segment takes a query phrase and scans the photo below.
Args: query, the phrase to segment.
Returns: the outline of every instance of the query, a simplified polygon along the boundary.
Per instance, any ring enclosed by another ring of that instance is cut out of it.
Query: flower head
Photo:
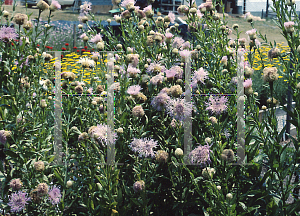
[[[80,6],[80,12],[84,14],[88,14],[89,11],[91,11],[91,7],[92,3],[90,2],[85,1],[83,5]]]
[[[41,0],[36,4],[38,5],[36,5],[39,10],[42,11],[43,11],[49,8],[49,6],[45,1]]]
[[[51,188],[48,194],[49,196],[50,202],[51,200],[52,205],[58,204],[59,203],[62,196],[60,190],[60,189],[55,186]]]
[[[81,64],[83,68],[92,68],[96,65],[95,64],[94,60],[90,59],[87,57],[83,58],[82,58],[76,63],[80,63]]]
[[[173,41],[172,47],[175,48],[179,49],[185,41],[183,41],[185,40],[180,37],[175,37]]]
[[[246,79],[243,84],[244,88],[250,88],[252,85],[252,79],[250,78],[251,79]]]
[[[102,42],[102,36],[100,34],[96,34],[91,40],[91,42],[97,44],[98,42]]]
[[[141,89],[142,89],[141,86],[137,85],[132,85],[134,86],[130,86],[127,91],[128,94],[133,95],[138,95],[139,94]]]
[[[145,182],[142,180],[138,181],[136,181],[133,186],[134,191],[137,192],[144,190],[145,186]]]
[[[203,85],[204,83],[204,82],[208,77],[208,72],[206,72],[203,68],[199,68],[198,70],[194,72],[194,75],[192,79],[192,83],[191,83],[193,88],[197,88],[197,84],[201,82]]]
[[[211,113],[219,114],[227,109],[227,105],[226,103],[228,102],[228,98],[227,98],[224,96],[219,96],[221,97],[215,96],[216,97],[211,96],[209,99],[209,102],[206,103],[206,106],[209,106],[205,109],[211,111]]]
[[[129,146],[132,150],[133,151],[139,154],[140,157],[155,157],[155,153],[153,150],[153,148],[157,147],[157,141],[156,141],[152,139],[146,138],[142,138],[140,139],[134,138],[132,142],[131,142]]]
[[[268,68],[264,68],[263,71],[263,78],[265,82],[273,82],[277,80],[279,76],[277,72],[277,68],[275,67],[266,67]]]
[[[29,200],[31,199],[27,197],[27,193],[26,192],[18,191],[20,192],[16,192],[9,196],[10,197],[8,205],[11,207],[11,211],[14,212],[20,212],[23,208],[24,210],[25,206]]]
[[[128,11],[130,7],[134,6],[135,2],[134,0],[125,0],[121,3],[121,7],[123,7],[127,9]]]
[[[6,42],[13,40],[15,40],[18,36],[18,35],[15,31],[15,29],[11,27],[6,27],[4,26],[0,28],[0,40]]]
[[[108,125],[102,124],[95,126],[90,127],[88,132],[91,137],[96,140],[104,146],[104,144],[109,145],[109,144],[113,144],[116,140],[117,138],[117,134],[113,132],[113,131]],[[110,134],[111,134],[112,140],[108,140]]]
[[[5,144],[7,140],[6,134],[5,130],[0,130],[0,143]]]
[[[55,11],[57,9],[61,9],[61,6],[58,1],[54,0],[52,0],[51,4],[49,8],[51,11]]]
[[[224,149],[221,155],[221,158],[226,161],[231,162],[234,160],[234,154],[233,150],[229,149]]]
[[[12,190],[17,190],[21,189],[23,184],[22,183],[20,179],[18,178],[19,179],[14,179],[10,181],[10,188],[14,189]]]
[[[176,98],[176,99],[169,99],[166,106],[168,114],[177,120],[182,121],[185,119],[185,116],[192,116],[193,104],[185,101],[185,99]]]
[[[182,60],[184,61],[188,60],[186,59],[191,56],[191,52],[188,50],[182,50],[184,51],[179,51],[179,53],[181,57]]]
[[[171,11],[169,11],[168,16],[170,20],[171,23],[174,23],[175,21],[175,17],[176,19],[175,14]]]
[[[210,150],[210,146],[208,144],[203,146],[200,145],[194,149],[194,150],[190,152],[189,157],[190,159],[192,164],[196,164],[201,166],[204,167],[208,164],[211,163],[210,156],[210,152],[213,152]]]
[[[151,62],[147,69],[147,73],[151,74],[151,73],[155,72],[153,73],[157,73],[164,72],[165,68],[165,66],[164,66],[159,63],[157,63],[153,62],[152,64]]]
[[[165,108],[166,108],[167,103],[170,98],[166,93],[160,92],[157,96],[152,99],[151,104],[156,110],[160,111]]]
[[[284,25],[285,29],[291,28],[296,24],[292,21],[287,21],[289,22],[285,22]]]

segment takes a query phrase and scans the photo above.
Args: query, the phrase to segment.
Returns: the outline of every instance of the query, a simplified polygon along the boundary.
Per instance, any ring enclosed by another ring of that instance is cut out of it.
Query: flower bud
[[[80,23],[78,26],[78,29],[82,29],[83,27],[82,23],[81,25]]]
[[[227,199],[231,200],[233,197],[234,196],[230,193],[229,192],[226,196]]]
[[[73,181],[69,180],[68,180],[66,184],[67,189],[68,188],[72,187],[73,183]]]
[[[181,148],[177,148],[175,151],[175,155],[176,157],[180,157],[183,156],[183,150]]]

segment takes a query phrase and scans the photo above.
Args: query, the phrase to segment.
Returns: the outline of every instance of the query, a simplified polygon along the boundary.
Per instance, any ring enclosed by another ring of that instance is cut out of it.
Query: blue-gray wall
[[[88,1],[92,3],[92,5],[113,5],[111,0],[90,0]],[[84,1],[86,0],[81,0]]]

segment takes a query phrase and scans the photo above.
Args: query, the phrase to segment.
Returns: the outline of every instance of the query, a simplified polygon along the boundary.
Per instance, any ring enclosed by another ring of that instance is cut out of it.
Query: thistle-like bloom
[[[172,47],[175,48],[179,49],[185,41],[183,41],[185,40],[180,37],[175,37],[173,41]]]
[[[230,162],[234,161],[234,154],[233,150],[229,149],[224,149],[221,155],[221,158],[226,161]]]
[[[127,70],[128,75],[131,77],[136,77],[137,74],[142,72],[138,69],[139,68],[134,67],[130,64],[129,63]]]
[[[246,88],[246,89],[251,87],[252,85],[252,79],[250,78],[251,79],[246,79],[243,84],[244,88]]]
[[[62,195],[61,194],[60,189],[55,186],[51,189],[50,189],[49,193],[48,193],[50,201],[51,201],[52,205],[58,204],[60,201]]]
[[[108,125],[100,124],[99,126],[99,124],[96,126],[92,126],[89,130],[88,132],[91,137],[95,139],[99,142],[103,144],[102,145],[106,144],[107,145],[112,144],[116,141],[117,137],[117,134],[113,132],[113,131]],[[108,133],[111,133],[112,140],[113,142],[111,143],[111,140],[108,140]]]
[[[209,106],[205,109],[208,110],[210,110],[213,115],[213,113],[217,114],[221,114],[219,113],[226,111],[227,107],[228,98],[224,96],[219,97],[217,96],[212,96],[209,98],[209,102],[206,102],[206,106]]]
[[[191,52],[188,50],[182,50],[184,51],[179,51],[179,55],[180,55],[182,60],[184,61],[188,59],[187,58],[191,56]]]
[[[165,108],[166,108],[167,103],[170,98],[166,93],[160,92],[157,96],[152,99],[151,104],[156,110],[160,111]]]
[[[18,178],[19,179],[14,179],[10,181],[10,188],[14,189],[12,190],[17,190],[21,189],[23,184],[22,183],[20,179]]]
[[[202,82],[200,83],[204,84],[204,82],[208,77],[208,72],[206,72],[202,67],[200,68],[196,71],[194,73],[194,77],[193,75],[192,81],[191,83],[193,88],[196,88],[198,83]]]
[[[132,85],[134,86],[130,86],[127,91],[128,94],[133,95],[138,95],[139,94],[141,89],[142,89],[141,86],[137,85]]]
[[[25,14],[17,13],[16,15],[15,13],[13,20],[16,24],[21,25],[22,25],[28,21],[28,16]]]
[[[36,4],[38,5],[36,5],[39,10],[42,11],[43,11],[49,8],[49,6],[45,1],[41,0]]]
[[[80,36],[81,39],[85,37],[86,35],[87,37],[86,33],[84,33],[81,35]]]
[[[102,42],[102,36],[99,34],[101,33],[97,34],[91,39],[91,42],[97,44],[98,42]]]
[[[11,207],[11,211],[14,212],[20,212],[21,210],[25,208],[25,206],[30,199],[32,199],[29,197],[28,199],[27,195],[29,195],[25,192],[19,191],[20,192],[16,192],[9,196],[10,197],[8,205]]]
[[[153,140],[154,139],[144,138],[140,139],[134,138],[132,142],[131,142],[129,146],[132,150],[133,151],[139,154],[139,157],[155,157],[155,153],[153,150],[153,148],[157,147],[157,141]]]
[[[172,68],[168,69],[170,70],[165,70],[166,76],[168,79],[171,79],[175,77],[177,73],[177,71]]]
[[[54,11],[58,9],[61,9],[61,6],[58,1],[54,0],[52,0],[51,4],[49,8],[51,11]]]
[[[5,144],[7,140],[7,139],[6,135],[5,130],[0,130],[0,143]]]
[[[200,145],[192,151],[190,152],[189,157],[191,161],[192,164],[196,164],[202,166],[200,167],[205,167],[207,165],[211,163],[210,156],[210,152],[213,152],[210,150],[210,146],[208,144],[203,146]]]
[[[15,40],[18,36],[18,35],[15,31],[15,29],[11,27],[7,27],[3,26],[2,28],[1,26],[0,33],[0,40],[6,42],[13,40]]]
[[[142,180],[135,182],[133,186],[134,191],[137,192],[144,190],[145,186],[145,182]]]
[[[285,22],[284,25],[285,29],[293,28],[292,27],[296,24],[292,21],[287,21],[289,22]]]
[[[177,98],[175,99],[168,100],[168,102],[166,106],[168,114],[177,120],[182,121],[185,119],[185,116],[192,116],[193,104],[185,101],[185,99],[181,99]]]
[[[152,63],[148,66],[147,70],[147,74],[148,73],[150,74],[154,72],[155,73],[157,73],[164,72],[165,68],[166,67],[162,65],[159,63],[154,63],[156,62]]]
[[[263,71],[263,78],[265,82],[273,82],[277,80],[279,76],[277,72],[277,68],[275,67],[266,67],[268,68],[264,68]]]
[[[81,58],[77,63],[80,63],[81,64],[83,68],[92,68],[96,65],[95,64],[94,60],[90,59],[86,57],[85,58]]]
[[[175,17],[176,19],[175,14],[171,11],[169,11],[168,16],[170,20],[171,23],[174,23],[175,21]]]
[[[176,73],[175,77],[179,79],[181,79],[183,74],[183,70],[180,66],[174,65],[176,66],[172,66],[170,69],[171,71],[171,69],[176,71]]]
[[[143,11],[146,15],[147,18],[149,18],[153,17],[154,13],[152,9],[152,5],[149,5],[143,9]]]
[[[91,7],[92,3],[90,2],[85,1],[83,5],[80,6],[80,12],[86,14],[88,14],[89,11],[91,11]]]
[[[246,31],[246,34],[249,36],[250,40],[255,40],[256,38],[256,29],[254,29]]]
[[[134,0],[124,0],[121,4],[120,6],[126,8],[127,10],[131,7],[134,6],[135,2]]]
[[[160,74],[159,74],[155,76],[150,79],[150,83],[153,85],[157,85],[163,82],[164,78],[165,77]]]

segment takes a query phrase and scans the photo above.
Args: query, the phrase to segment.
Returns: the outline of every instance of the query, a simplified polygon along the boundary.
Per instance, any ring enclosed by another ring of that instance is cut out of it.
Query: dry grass
[[[58,10],[53,13],[54,16],[50,19],[53,21],[61,20],[72,21],[78,21],[78,17],[79,15],[78,11],[72,11],[72,8],[68,8],[63,10]],[[15,11],[15,13],[17,13],[32,14],[31,18],[36,18],[38,15],[38,9],[34,7],[32,8],[27,8],[19,3],[18,4]],[[109,18],[111,18],[111,16],[110,14],[106,14],[100,15],[96,14],[95,17],[96,20],[105,20]],[[3,5],[2,7],[3,9],[9,11],[11,14],[13,11],[13,6],[11,5]],[[47,11],[43,12],[42,12],[41,16],[42,20],[47,20],[48,18],[49,12]]]
[[[284,42],[285,46],[287,44],[284,37],[281,34],[279,29],[274,22],[270,19],[271,20],[257,21],[253,21],[254,25],[254,26],[262,35],[266,35],[268,40],[268,42],[270,42],[274,43],[274,39],[277,43]],[[231,28],[233,24],[237,23],[239,26],[239,31],[243,33],[240,34],[240,38],[248,38],[248,35],[245,34],[245,32],[253,28],[251,26],[244,18],[238,17],[229,17],[225,20],[229,22],[228,23],[227,25]],[[259,39],[261,42],[263,41]],[[234,37],[232,38],[237,38],[235,37]]]

